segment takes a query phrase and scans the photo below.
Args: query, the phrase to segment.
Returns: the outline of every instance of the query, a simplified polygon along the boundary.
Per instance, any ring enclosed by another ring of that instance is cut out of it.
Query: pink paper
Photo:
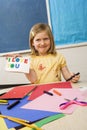
[[[66,102],[65,98],[73,100],[73,99],[77,97],[79,101],[80,100],[82,101],[84,100],[84,96],[82,95],[82,91],[78,90],[80,89],[74,88],[66,88],[64,89],[56,88],[54,89],[58,91],[63,95],[59,96],[54,93],[53,93],[53,89],[50,90],[49,92],[50,92],[54,94],[52,95],[54,96],[47,95],[49,94],[44,94],[40,96],[32,101],[23,106],[22,107],[22,108],[27,109],[32,109],[41,110],[55,112],[60,112],[68,114],[71,114],[75,109],[78,105],[75,104],[71,105],[65,109],[64,110],[60,110],[59,105],[62,103]]]

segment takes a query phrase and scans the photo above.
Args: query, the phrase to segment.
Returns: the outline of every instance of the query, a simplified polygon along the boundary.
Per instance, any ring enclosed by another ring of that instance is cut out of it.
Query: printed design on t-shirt
[[[58,78],[58,74],[57,73],[56,78]]]
[[[38,68],[38,70],[42,70],[41,71],[45,69],[46,67],[41,64],[40,64]]]

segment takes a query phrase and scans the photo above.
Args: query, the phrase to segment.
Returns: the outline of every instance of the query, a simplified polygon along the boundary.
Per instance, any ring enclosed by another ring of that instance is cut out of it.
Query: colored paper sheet
[[[8,129],[6,124],[3,118],[0,118],[0,130],[7,130]]]
[[[61,113],[59,114],[55,114],[57,115],[50,116],[46,118],[42,119],[41,120],[36,122],[35,125],[39,127],[42,127],[44,125],[57,119],[59,119],[65,116],[65,115]],[[33,130],[31,128],[27,127],[23,127],[23,128],[18,129],[20,130]],[[11,130],[16,130],[14,129],[8,129]]]
[[[25,127],[20,129],[18,130],[32,130],[34,129],[27,127]]]
[[[60,113],[61,114],[57,114],[46,118],[39,121],[35,123],[38,127],[42,127],[44,125],[57,119],[61,118],[65,116],[64,114]]]
[[[36,124],[35,122],[36,126],[41,127],[46,124],[55,120],[61,118],[65,116],[64,114],[58,114],[51,116],[36,122]],[[31,129],[27,127],[24,127],[19,130],[31,130]]]
[[[33,122],[36,121],[37,121],[44,118],[54,115],[58,114],[58,112],[54,112],[44,111],[37,110],[27,109],[28,110],[24,109],[21,109],[21,107],[25,104],[29,102],[32,102],[27,100],[28,97],[26,96],[25,98],[21,99],[19,104],[16,105],[16,106],[9,110],[7,109],[7,105],[0,105],[0,110],[3,115],[11,116],[14,117],[29,121]],[[15,127],[20,126],[18,125],[22,125],[11,121],[7,119],[5,119],[5,121],[9,129]],[[9,100],[9,104],[10,104],[15,101],[13,100]]]
[[[29,73],[30,62],[30,58],[28,57],[15,57],[17,58],[12,57],[8,57],[7,62],[6,60],[6,65],[5,70],[7,71],[14,72],[18,72]]]
[[[18,130],[32,130],[34,129],[27,127],[25,127],[20,129]]]
[[[0,99],[21,99],[22,98],[32,91],[35,87],[36,86],[23,85],[25,86],[17,86],[10,90],[6,93],[1,96],[0,95]]]
[[[24,127],[20,129],[18,130],[33,130],[33,129],[28,127]],[[33,125],[36,126],[38,125]]]
[[[83,101],[84,99],[83,94],[82,96],[82,91],[78,90],[80,89],[74,88],[64,88],[66,89],[54,88],[62,94],[62,96],[57,95],[54,93],[53,92],[54,89],[51,89],[49,92],[53,93],[53,96],[52,96],[48,94],[44,94],[35,99],[29,103],[28,103],[25,105],[21,107],[25,109],[30,109],[41,110],[53,112],[60,112],[70,114],[74,111],[77,105],[75,104],[71,105],[65,109],[64,110],[60,110],[59,105],[62,103],[66,102],[65,98],[68,99],[72,100],[77,97],[77,99]]]
[[[43,94],[44,89],[45,90],[48,91],[53,88],[72,88],[71,83],[69,82],[61,82],[59,83],[54,83],[48,84],[38,85],[34,92],[29,96],[29,100],[32,100],[38,97]]]

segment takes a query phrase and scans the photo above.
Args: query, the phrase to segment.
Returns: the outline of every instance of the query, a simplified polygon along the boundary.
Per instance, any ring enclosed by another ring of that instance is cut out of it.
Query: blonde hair
[[[48,36],[49,36],[51,44],[49,51],[48,49],[48,54],[54,54],[55,56],[56,52],[55,45],[53,36],[50,26],[47,24],[40,23],[36,24],[31,28],[29,36],[29,43],[31,50],[31,54],[34,55],[38,55],[38,53],[35,49],[33,45],[32,45],[34,37],[39,33],[43,31],[46,31]]]

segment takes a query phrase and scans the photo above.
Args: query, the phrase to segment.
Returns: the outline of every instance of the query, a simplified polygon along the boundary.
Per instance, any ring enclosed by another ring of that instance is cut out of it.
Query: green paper
[[[35,123],[35,125],[39,126],[37,127],[42,127],[44,125],[57,119],[61,118],[65,116],[64,114],[60,113],[61,114],[54,115],[41,120]]]

